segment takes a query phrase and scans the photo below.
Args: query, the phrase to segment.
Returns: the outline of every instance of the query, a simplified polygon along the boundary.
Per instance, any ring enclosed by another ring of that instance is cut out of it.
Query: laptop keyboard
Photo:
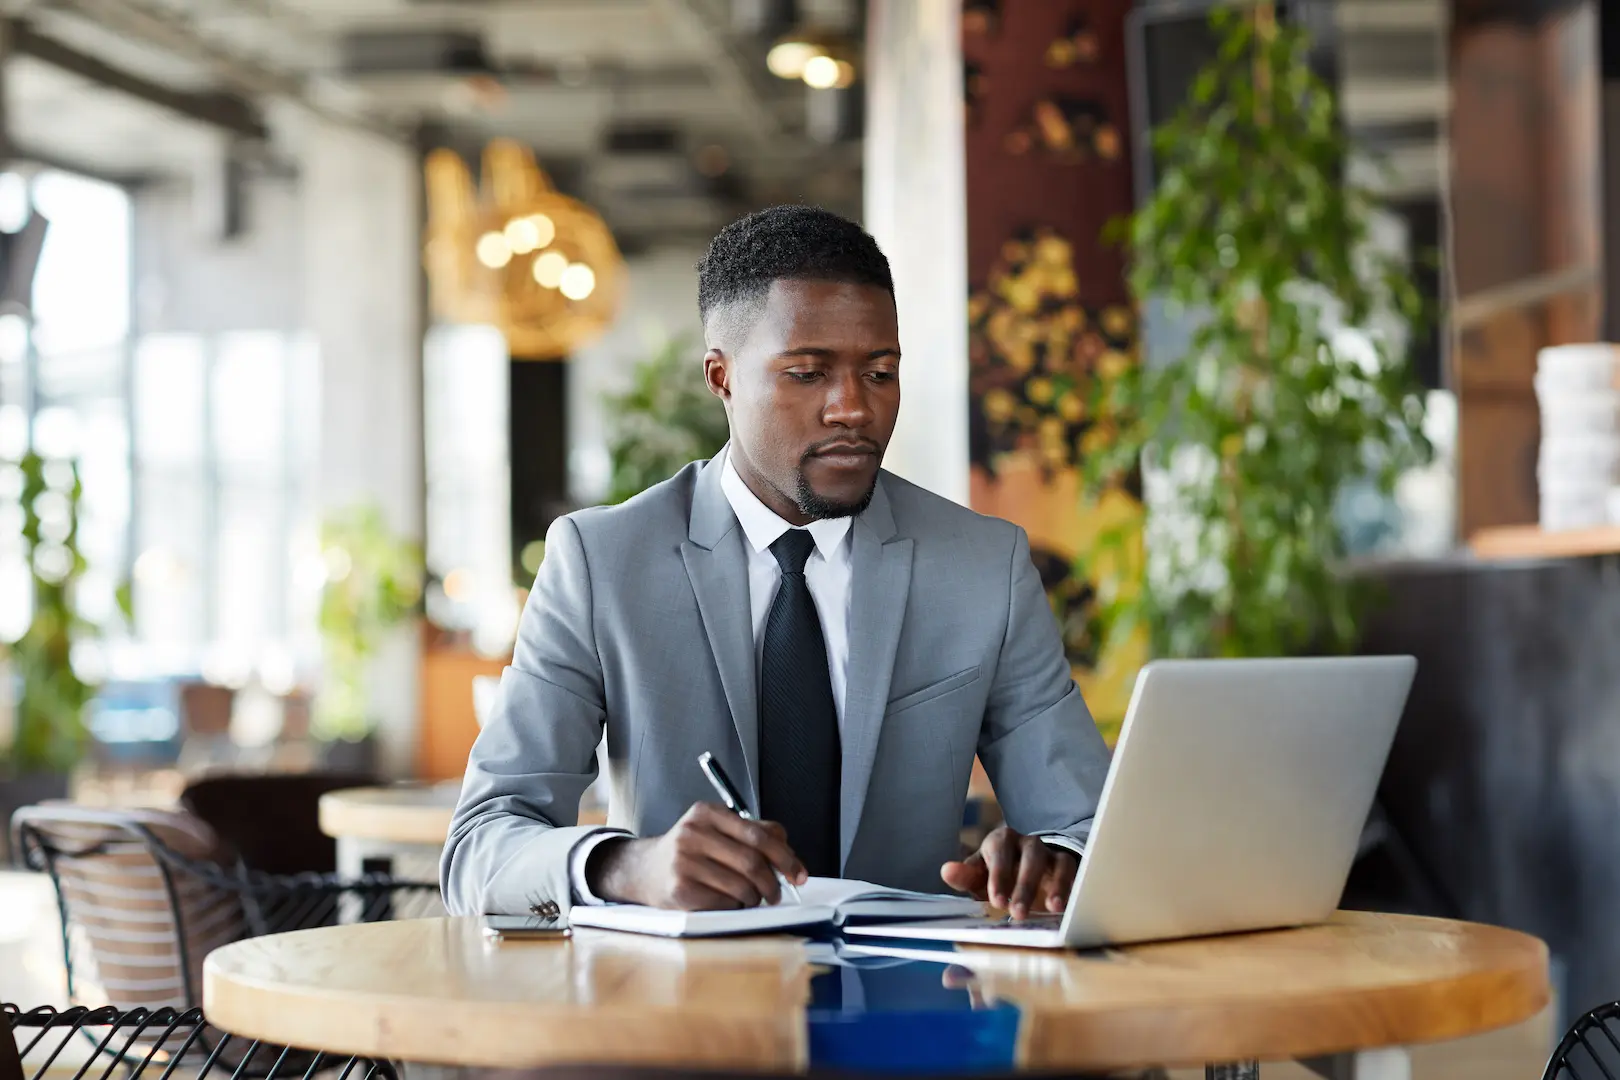
[[[995,930],[1007,930],[1056,929],[1060,927],[1063,919],[1063,913],[1036,912],[1021,920],[1014,920],[1010,915],[988,925],[984,928]]]

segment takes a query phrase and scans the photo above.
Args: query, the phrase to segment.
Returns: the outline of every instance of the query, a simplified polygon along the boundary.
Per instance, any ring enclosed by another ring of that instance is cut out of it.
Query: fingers
[[[1007,909],[1016,882],[1019,857],[1018,843],[1022,838],[1010,829],[1002,827],[991,832],[981,845],[980,852],[984,859],[988,876],[988,900],[994,906]]]
[[[748,843],[719,832],[698,834],[702,852],[705,856],[749,881],[760,897],[773,904],[780,902],[780,886],[771,863],[763,853]]]
[[[785,831],[776,823],[747,821],[723,808],[702,803],[692,807],[665,837],[663,892],[669,906],[690,910],[756,906],[762,899],[774,904],[781,900],[781,888],[775,872],[779,866],[790,880],[802,882],[808,875],[787,843]]]
[[[785,830],[779,823],[746,820],[724,808],[709,804],[699,804],[692,810],[701,811],[700,820],[718,833],[731,839],[764,860],[769,869],[781,872],[789,881],[802,885],[808,878],[808,873],[788,842]]]
[[[947,885],[980,901],[986,900],[988,876],[983,856],[976,852],[964,860],[947,862],[941,866],[941,876]]]
[[[759,905],[761,894],[749,878],[711,859],[699,855],[679,855],[674,866],[676,883],[672,893],[673,906],[686,910],[718,910],[753,907]]]
[[[1012,888],[1008,910],[1015,919],[1028,918],[1030,908],[1046,878],[1051,865],[1051,856],[1047,847],[1042,841],[1034,837],[1022,837],[1015,847],[1018,858],[1015,884]]]
[[[1072,892],[1080,860],[1073,853],[1065,850],[1055,850],[1048,852],[1051,856],[1051,868],[1048,873],[1046,885],[1046,909],[1051,912],[1062,912],[1066,907],[1068,899]]]

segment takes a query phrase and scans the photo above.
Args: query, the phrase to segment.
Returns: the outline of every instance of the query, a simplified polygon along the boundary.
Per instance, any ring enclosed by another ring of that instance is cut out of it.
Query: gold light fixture
[[[799,28],[779,38],[767,52],[766,65],[772,74],[785,80],[800,80],[813,89],[842,89],[854,84],[856,73],[851,45],[843,35],[809,28]]]
[[[545,288],[554,289],[558,288],[569,265],[568,258],[559,251],[548,251],[540,254],[533,263],[532,273],[536,282]]]
[[[440,149],[429,154],[425,166],[429,211],[428,237],[424,253],[434,314],[448,321],[493,324],[502,329],[514,358],[560,359],[603,331],[614,319],[623,288],[624,264],[610,231],[597,213],[587,205],[555,191],[527,148],[509,140],[494,140],[484,149],[481,183],[475,188],[468,166],[457,153]]]
[[[475,254],[480,263],[491,269],[499,269],[507,265],[512,259],[513,249],[509,241],[501,232],[487,232],[479,238],[475,247]]]
[[[767,53],[766,66],[772,74],[783,79],[792,80],[801,78],[807,64],[814,58],[826,55],[826,47],[808,34],[789,34],[775,43]]]
[[[811,88],[821,90],[846,88],[854,83],[855,71],[853,64],[845,60],[838,59],[830,55],[819,55],[810,58],[804,65],[801,76],[803,82]]]

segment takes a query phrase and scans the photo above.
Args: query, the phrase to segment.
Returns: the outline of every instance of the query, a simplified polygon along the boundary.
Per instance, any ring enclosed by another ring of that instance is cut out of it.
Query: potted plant
[[[368,689],[369,666],[386,634],[414,619],[421,610],[424,570],[420,546],[391,532],[379,508],[366,503],[334,514],[321,524],[321,544],[326,573],[318,616],[323,648],[323,682],[316,701],[312,732],[324,742],[323,757],[327,766],[337,771],[376,772],[375,725]]]
[[[1095,376],[1091,415],[1102,433],[1084,466],[1088,496],[1095,499],[1140,469],[1149,511],[1145,537],[1104,533],[1082,559],[1106,559],[1122,544],[1146,544],[1142,587],[1106,591],[1098,607],[1109,635],[1147,624],[1153,654],[1161,656],[1273,655],[1353,647],[1367,595],[1341,570],[1346,547],[1335,510],[1346,489],[1369,482],[1387,497],[1402,471],[1427,459],[1422,400],[1403,348],[1424,311],[1406,258],[1375,246],[1372,231],[1380,197],[1353,166],[1351,146],[1339,123],[1332,92],[1307,63],[1308,39],[1300,27],[1278,26],[1265,5],[1250,15],[1219,9],[1210,18],[1219,40],[1219,54],[1195,79],[1188,104],[1153,134],[1161,177],[1152,198],[1118,229],[1130,257],[1130,285],[1139,303],[1156,296],[1194,325],[1184,356],[1164,366],[1135,364]]]
[[[0,688],[0,705],[9,712],[8,722],[0,725],[0,832],[8,832],[11,812],[20,807],[69,795],[70,775],[81,759],[88,739],[84,715],[96,689],[75,670],[71,657],[74,646],[98,637],[101,629],[78,612],[74,596],[87,565],[78,544],[83,487],[74,461],[46,459],[32,450],[10,466],[20,478],[21,538],[31,575],[32,615],[24,634],[6,649],[0,669],[7,673],[7,686]],[[120,602],[128,611],[128,591],[120,590]]]
[[[609,448],[612,471],[608,503],[619,503],[669,477],[694,460],[710,458],[724,446],[730,434],[724,408],[705,385],[701,355],[689,335],[677,335],[664,340],[647,359],[635,365],[628,390],[604,399],[611,418]]]

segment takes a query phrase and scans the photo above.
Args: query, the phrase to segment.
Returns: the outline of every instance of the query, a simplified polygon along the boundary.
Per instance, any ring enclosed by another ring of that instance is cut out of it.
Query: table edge
[[[1014,994],[999,995],[1022,1012],[1018,1042],[1019,1070],[1123,1069],[1153,1065],[1196,1065],[1206,1061],[1299,1058],[1363,1049],[1445,1041],[1499,1029],[1536,1016],[1551,1000],[1547,945],[1530,934],[1488,924],[1468,924],[1516,939],[1523,953],[1492,969],[1403,984],[1317,991],[1298,995],[1286,1003],[1256,995],[1189,1000],[1169,1006],[1144,1001],[1101,1010],[1039,1011],[1018,1003]],[[361,1013],[325,1051],[471,1067],[533,1067],[571,1063],[654,1064],[803,1071],[809,1036],[804,1007],[702,1013],[705,1023],[694,1026],[692,1012],[678,1007],[568,1005],[542,1017],[532,1002],[479,1002],[481,1019],[533,1028],[543,1023],[545,1036],[518,1046],[486,1046],[458,1039],[442,1005],[431,998],[320,988],[313,994],[289,994],[279,982],[221,970],[217,951],[204,961],[204,1008],[213,1023],[235,1034],[282,1043],[290,1031],[329,1029],[332,1009]],[[1195,1059],[1173,1054],[1144,1060],[1144,1047],[1163,1045],[1176,1026],[1199,1033]],[[1470,1007],[1447,1009],[1442,1003],[1465,986],[1470,987]],[[454,1056],[435,1052],[434,1047],[455,1047]],[[639,1038],[621,1038],[631,1024]]]

